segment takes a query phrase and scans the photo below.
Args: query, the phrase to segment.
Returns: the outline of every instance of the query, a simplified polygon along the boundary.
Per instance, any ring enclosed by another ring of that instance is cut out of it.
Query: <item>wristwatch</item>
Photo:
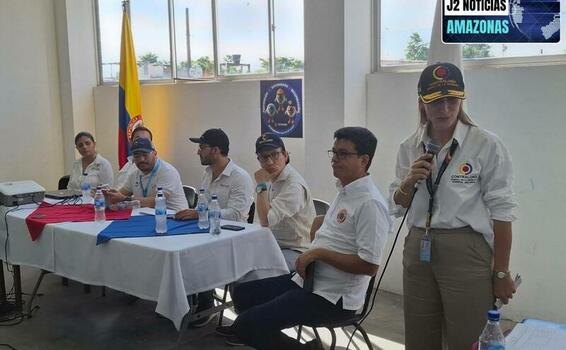
[[[494,271],[494,277],[498,279],[503,279],[510,275],[510,271]]]
[[[267,190],[267,183],[263,182],[262,183],[258,183],[256,187],[256,193],[258,194],[262,192]]]

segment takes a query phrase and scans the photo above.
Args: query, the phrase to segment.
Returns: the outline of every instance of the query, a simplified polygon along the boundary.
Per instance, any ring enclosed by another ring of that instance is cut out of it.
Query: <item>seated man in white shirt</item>
[[[271,229],[282,251],[290,271],[294,271],[296,258],[303,252],[307,250],[310,244],[310,229],[316,214],[310,190],[302,176],[289,164],[290,160],[289,155],[282,140],[278,135],[271,133],[265,133],[256,140],[256,155],[261,167],[254,175],[257,184],[256,189],[256,210],[261,225]]]
[[[179,211],[188,208],[186,197],[185,197],[179,173],[172,165],[158,158],[157,153],[152,143],[149,139],[139,138],[133,142],[132,147],[133,159],[137,168],[137,170],[130,175],[124,186],[117,190],[113,189],[105,192],[110,205],[125,200],[140,200],[140,207],[154,207],[157,187],[162,187],[166,197],[167,208],[175,211]]]
[[[207,166],[203,175],[200,188],[204,189],[209,201],[212,194],[217,194],[221,212],[221,219],[245,222],[253,199],[253,183],[249,174],[228,157],[229,149],[229,139],[222,129],[208,129],[199,137],[189,139],[193,142],[199,144],[198,154],[202,165]],[[198,293],[198,312],[208,309],[214,306],[213,290]],[[174,217],[179,220],[186,220],[199,218],[195,209],[186,209],[179,212]],[[203,327],[214,318],[213,314],[191,323],[192,327]]]
[[[246,222],[248,213],[253,200],[253,183],[249,174],[228,157],[229,149],[229,139],[222,129],[208,129],[199,138],[190,138],[190,141],[199,144],[199,148],[197,152],[200,158],[201,164],[207,166],[203,175],[200,188],[205,189],[208,200],[212,194],[218,195],[218,200],[221,210],[221,219]],[[195,209],[187,209],[177,213],[175,218],[180,220],[194,219],[198,218],[198,214]]]
[[[132,173],[136,172],[137,168],[134,162],[132,154],[130,155],[126,164],[119,170],[114,187],[118,189],[122,188],[126,183],[129,177]],[[153,141],[152,133],[150,129],[149,129],[144,126],[138,126],[133,130],[130,141],[130,150],[131,148],[131,144],[138,138],[144,138]]]
[[[315,340],[304,344],[280,331],[300,324],[330,322],[351,318],[364,305],[364,297],[371,277],[377,273],[391,223],[386,203],[367,171],[374,155],[377,142],[376,138],[369,130],[359,127],[346,127],[336,131],[334,146],[329,152],[334,175],[337,179],[338,194],[323,219],[319,216],[313,225],[316,235],[309,249],[298,257],[296,264],[297,275],[287,275],[244,283],[235,287],[233,298],[236,308],[241,312],[232,326],[218,327],[217,333],[229,337],[226,342],[230,344],[246,344],[258,349],[320,349],[322,345]],[[306,268],[310,263],[315,263],[312,291],[303,288]]]

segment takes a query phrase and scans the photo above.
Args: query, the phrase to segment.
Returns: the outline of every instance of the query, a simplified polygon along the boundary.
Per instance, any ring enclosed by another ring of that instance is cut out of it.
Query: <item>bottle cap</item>
[[[217,195],[218,194],[212,194],[211,197],[212,200],[214,200],[218,198]]]
[[[497,310],[489,310],[488,313],[488,319],[492,321],[499,321],[500,319],[500,312]]]

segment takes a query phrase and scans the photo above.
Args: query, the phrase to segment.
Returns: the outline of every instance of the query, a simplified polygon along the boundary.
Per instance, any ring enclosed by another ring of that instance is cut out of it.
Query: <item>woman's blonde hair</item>
[[[459,109],[458,116],[458,120],[467,125],[473,126],[477,126],[477,125],[467,114],[464,110],[463,107],[463,103],[461,103]],[[418,102],[419,108],[419,127],[421,127],[427,124],[428,120],[427,121],[426,113],[424,107],[424,103],[419,97],[419,104]]]

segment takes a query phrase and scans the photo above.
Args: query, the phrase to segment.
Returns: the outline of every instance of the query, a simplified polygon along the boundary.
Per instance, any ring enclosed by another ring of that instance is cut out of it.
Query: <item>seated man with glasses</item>
[[[208,129],[199,137],[188,138],[191,142],[199,144],[197,153],[200,158],[201,165],[207,166],[202,177],[200,188],[204,189],[208,199],[214,194],[218,195],[218,200],[221,210],[221,219],[246,222],[249,210],[253,200],[253,182],[249,174],[228,157],[229,149],[229,139],[225,132],[221,129]],[[198,214],[195,209],[187,209],[176,214],[176,219],[186,220],[198,218]]]
[[[301,324],[316,324],[351,319],[364,304],[365,294],[371,277],[377,273],[391,223],[386,203],[368,172],[377,144],[377,139],[368,129],[357,127],[347,127],[335,131],[331,163],[334,175],[337,179],[338,194],[332,203],[323,221],[313,225],[316,234],[308,250],[297,258],[295,275],[286,275],[243,283],[234,290],[233,298],[235,306],[240,312],[233,325],[217,328],[217,333],[229,337],[226,342],[230,344],[246,344],[258,349],[278,350],[309,349],[321,349],[322,345],[315,340],[304,344],[280,331]],[[315,262],[312,290],[307,290],[305,280],[307,267]]]
[[[165,161],[158,158],[157,153],[152,143],[149,139],[141,138],[137,138],[133,143],[131,147],[134,163],[138,169],[130,174],[125,184],[118,190],[112,189],[105,192],[105,194],[110,205],[121,201],[140,200],[140,207],[154,207],[157,187],[162,187],[166,198],[167,208],[175,211],[179,211],[188,208],[187,201],[185,197],[179,173],[173,166]]]
[[[257,184],[256,189],[256,210],[261,225],[271,229],[281,249],[290,270],[294,271],[296,258],[303,252],[308,249],[310,243],[309,232],[315,216],[315,210],[310,190],[302,176],[289,164],[290,160],[289,155],[281,138],[274,133],[265,133],[256,140],[256,155],[261,167],[254,175]]]

